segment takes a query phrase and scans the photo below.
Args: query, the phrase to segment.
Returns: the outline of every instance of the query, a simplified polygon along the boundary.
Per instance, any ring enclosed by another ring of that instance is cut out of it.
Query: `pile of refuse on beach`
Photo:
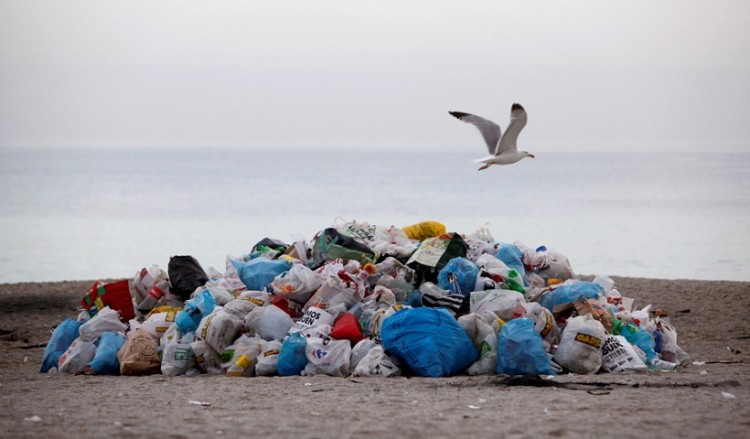
[[[485,227],[471,234],[448,233],[443,223],[427,221],[400,228],[353,221],[322,229],[308,242],[300,237],[290,244],[269,237],[259,241],[246,256],[227,256],[225,273],[210,267],[207,272],[193,256],[171,256],[166,270],[156,264],[139,270],[131,281],[96,282],[88,292],[82,292],[80,315],[57,324],[44,351],[40,373],[141,375],[161,373],[168,376],[210,374],[251,377],[325,374],[332,376],[411,376],[440,377],[460,374],[553,375],[564,373],[586,374],[678,370],[689,358],[677,344],[677,332],[664,309],[634,309],[634,300],[619,293],[610,277],[598,275],[588,282],[577,278],[567,257],[551,249],[497,242]]]

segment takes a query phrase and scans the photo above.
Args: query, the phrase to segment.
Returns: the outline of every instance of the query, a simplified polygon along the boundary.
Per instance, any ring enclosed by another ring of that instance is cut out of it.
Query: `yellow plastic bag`
[[[435,221],[424,221],[411,225],[402,227],[409,239],[422,241],[426,239],[442,235],[446,233],[446,227],[442,223]]]

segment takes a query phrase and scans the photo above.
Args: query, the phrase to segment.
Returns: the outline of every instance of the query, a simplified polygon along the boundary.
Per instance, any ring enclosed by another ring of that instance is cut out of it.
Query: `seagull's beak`
[[[527,156],[531,158],[535,158],[535,156],[533,154],[527,153]]]

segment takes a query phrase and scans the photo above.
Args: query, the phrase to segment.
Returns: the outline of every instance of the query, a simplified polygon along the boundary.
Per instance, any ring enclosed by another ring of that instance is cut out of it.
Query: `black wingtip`
[[[511,109],[511,111],[519,110],[523,110],[525,111],[523,107],[519,104],[517,103],[513,103]]]
[[[468,113],[461,112],[455,111],[449,111],[449,114],[458,119],[462,119],[463,117],[468,115]]]

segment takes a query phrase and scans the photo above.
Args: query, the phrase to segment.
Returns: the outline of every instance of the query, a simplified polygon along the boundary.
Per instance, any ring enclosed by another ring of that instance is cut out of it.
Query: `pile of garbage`
[[[533,249],[518,242],[511,244],[496,241],[485,227],[469,235],[447,232],[443,223],[427,221],[401,228],[377,226],[354,221],[320,230],[309,243],[301,237],[291,244],[267,237],[253,246],[250,253],[239,257],[227,256],[226,271],[206,270],[192,256],[172,256],[166,270],[156,265],[139,270],[132,281],[96,282],[81,300],[82,311],[76,319],[67,318],[54,329],[44,353],[40,371],[82,374],[153,374],[176,375],[219,374],[248,377],[277,375],[386,376],[409,375],[438,377],[462,374],[553,375],[566,372],[580,374],[679,369],[689,358],[677,344],[677,333],[665,310],[633,309],[634,300],[621,295],[610,278],[598,275],[591,282],[577,279],[566,256],[543,246]]]

